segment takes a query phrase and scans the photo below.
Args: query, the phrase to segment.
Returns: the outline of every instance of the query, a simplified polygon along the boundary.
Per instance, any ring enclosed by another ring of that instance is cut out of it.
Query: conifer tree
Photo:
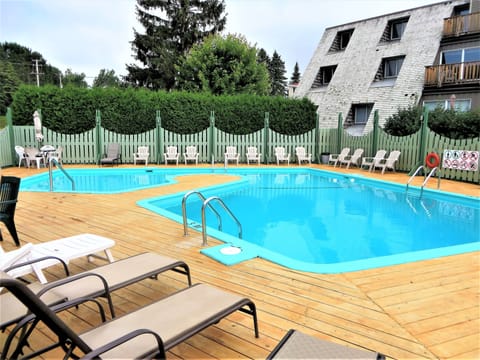
[[[271,95],[278,96],[287,96],[287,91],[286,82],[287,78],[285,76],[286,71],[285,68],[285,64],[278,53],[274,50],[270,63],[269,69],[271,80],[272,87],[271,90]]]
[[[224,29],[226,21],[224,13],[225,7],[224,0],[137,0],[136,11],[138,20],[146,31],[142,34],[134,30],[134,39],[131,45],[135,53],[134,58],[142,63],[143,67],[133,64],[127,65],[128,74],[125,80],[134,86],[145,87],[153,89],[172,89],[175,85],[175,65],[179,64],[181,59],[193,45],[209,35],[217,33]]]
[[[298,84],[300,81],[301,73],[300,75],[299,69],[298,62],[296,62],[294,68],[290,81],[291,84]]]

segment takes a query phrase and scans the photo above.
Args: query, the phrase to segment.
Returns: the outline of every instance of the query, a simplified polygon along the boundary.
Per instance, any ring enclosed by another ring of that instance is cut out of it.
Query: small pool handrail
[[[182,212],[184,231],[184,236],[188,235],[187,213],[186,208],[186,202],[189,197],[194,194],[195,194],[204,202],[206,199],[201,192],[194,190],[187,192],[184,196],[182,200]],[[222,226],[221,217],[219,213],[211,206],[212,211],[216,214],[219,224],[219,230],[222,230]]]
[[[76,190],[75,189],[75,184],[73,178],[68,174],[56,157],[53,156],[48,159],[49,167],[49,187],[51,193],[53,190],[53,178],[52,167],[52,163],[57,166],[57,168],[61,170],[67,178],[71,181],[72,187],[72,191]]]
[[[237,224],[239,230],[239,234],[238,236],[241,240],[242,236],[242,227],[238,219],[237,218],[227,206],[223,201],[222,199],[217,196],[212,196],[204,201],[202,208],[202,233],[203,239],[202,246],[207,246],[206,220],[205,215],[205,208],[208,206],[213,209],[213,208],[210,204],[211,201],[218,201],[223,208],[232,218]]]

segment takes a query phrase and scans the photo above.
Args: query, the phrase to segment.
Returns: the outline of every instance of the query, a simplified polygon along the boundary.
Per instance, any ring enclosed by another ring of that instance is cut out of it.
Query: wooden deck
[[[183,226],[137,206],[136,201],[145,198],[230,181],[233,177],[229,175],[179,176],[177,184],[116,195],[83,195],[77,194],[20,192],[16,216],[16,224],[22,243],[36,243],[88,232],[110,237],[117,241],[112,253],[118,259],[142,252],[151,251],[184,260],[190,265],[194,282],[203,282],[250,297],[258,307],[260,338],[255,339],[250,317],[236,313],[172,349],[166,357],[184,359],[213,358],[226,359],[241,358],[264,359],[288,330],[294,328],[309,334],[338,343],[374,349],[392,358],[465,359],[480,359],[480,261],[478,252],[358,272],[328,275],[294,271],[258,258],[229,267],[223,265],[199,253],[201,246],[201,235],[192,231],[188,237],[183,237]],[[155,300],[186,286],[184,276],[166,273],[157,280],[148,280],[115,293],[113,299],[118,313],[124,313]],[[100,322],[91,307],[85,306],[62,315],[77,330],[85,329]],[[441,189],[480,197],[479,185],[442,181]],[[45,170],[9,168],[2,170],[2,175],[27,176]],[[379,176],[386,180],[406,183],[408,177],[404,174],[372,175],[362,170],[366,176]],[[94,266],[82,258],[71,263],[72,272],[76,273]],[[4,226],[0,225],[4,238],[3,245],[6,251],[14,248],[13,241]],[[31,345],[43,342],[52,335],[42,329],[36,333]],[[60,274],[59,269],[51,268],[47,275],[53,279]],[[47,358],[57,358],[61,353],[52,350]],[[210,238],[209,246],[220,243]]]

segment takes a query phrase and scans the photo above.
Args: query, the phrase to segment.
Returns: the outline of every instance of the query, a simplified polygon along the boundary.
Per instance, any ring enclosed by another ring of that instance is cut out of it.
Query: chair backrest
[[[167,146],[166,152],[167,156],[167,157],[171,157],[175,158],[176,157],[178,153],[177,148],[176,146]]]
[[[400,151],[394,150],[395,151],[391,151],[387,159],[386,158],[386,163],[389,165],[394,163],[398,160],[401,153]]]
[[[226,148],[226,152],[227,156],[236,156],[237,154],[236,146],[227,146]]]
[[[187,146],[186,148],[186,152],[185,152],[188,158],[189,157],[195,157],[197,154],[197,150],[196,146]]]
[[[25,155],[25,148],[21,146],[17,145],[16,147],[15,145],[15,151],[17,155],[21,158],[23,158]]]
[[[362,156],[364,151],[365,150],[361,148],[357,148],[352,155],[350,160],[354,163],[357,163],[358,159],[360,159]]]
[[[84,353],[87,353],[93,350],[65,323],[21,281],[13,278],[4,272],[0,272],[0,287],[4,287],[22,303],[27,307],[33,316],[42,321],[58,338],[59,343],[63,345],[67,345],[68,348],[75,347]]]
[[[149,147],[147,146],[138,146],[137,153],[138,156],[140,157],[144,156],[149,155]]]
[[[286,152],[284,147],[275,147],[275,157],[276,155],[280,159],[285,157],[285,154]]]
[[[10,216],[14,214],[19,191],[20,183],[21,179],[19,177],[7,176],[2,176],[0,182],[0,213],[6,214]]]
[[[348,147],[346,147],[342,149],[338,157],[339,159],[343,159],[347,156],[348,156],[350,152],[350,148]]]
[[[120,155],[120,145],[117,143],[110,143],[107,145],[106,156],[109,158],[118,158]]]
[[[256,146],[248,146],[247,149],[247,156],[250,157],[256,157],[258,155],[258,151]]]
[[[296,147],[295,149],[297,157],[305,157],[306,155],[306,149],[304,147],[300,146]]]
[[[381,163],[382,160],[385,160],[385,156],[387,152],[386,150],[378,150],[375,155],[373,161],[375,165]]]

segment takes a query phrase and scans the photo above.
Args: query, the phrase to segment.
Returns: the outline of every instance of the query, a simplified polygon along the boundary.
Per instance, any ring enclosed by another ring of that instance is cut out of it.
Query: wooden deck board
[[[240,313],[234,314],[172,349],[167,356],[173,359],[214,358],[265,358],[289,328],[296,328],[308,334],[342,344],[370,348],[383,353],[392,358],[420,358],[465,359],[478,357],[480,338],[480,307],[479,303],[480,279],[480,257],[478,252],[351,273],[326,275],[294,271],[261,259],[254,259],[229,267],[223,265],[199,253],[202,241],[200,233],[190,230],[187,237],[183,237],[183,226],[137,206],[136,200],[229,181],[236,178],[229,175],[179,176],[177,184],[116,195],[92,195],[21,192],[17,206],[16,223],[21,241],[36,243],[88,232],[116,239],[113,254],[116,260],[148,250],[183,260],[191,267],[193,281],[206,283],[250,297],[258,306],[260,338],[254,338],[251,318]],[[185,276],[169,272],[161,275],[158,280],[146,280],[114,293],[113,300],[119,315],[152,302],[186,286]],[[81,332],[97,322],[94,307],[90,305],[62,316]],[[479,185],[442,181],[442,189],[480,196]],[[69,264],[74,274],[93,267],[102,262],[89,263],[84,259],[76,259]],[[2,175],[29,176],[38,170],[19,168],[2,169]],[[387,180],[406,183],[406,174],[373,175],[362,171],[365,176],[378,176]],[[31,344],[39,344],[52,335],[45,330],[37,332]],[[7,251],[15,247],[5,227],[0,226],[6,240],[2,244]],[[61,276],[61,268],[53,267],[48,269],[47,276],[52,279]],[[48,354],[50,358],[58,356],[60,352],[56,349]],[[209,239],[209,245],[220,244],[216,239]]]

